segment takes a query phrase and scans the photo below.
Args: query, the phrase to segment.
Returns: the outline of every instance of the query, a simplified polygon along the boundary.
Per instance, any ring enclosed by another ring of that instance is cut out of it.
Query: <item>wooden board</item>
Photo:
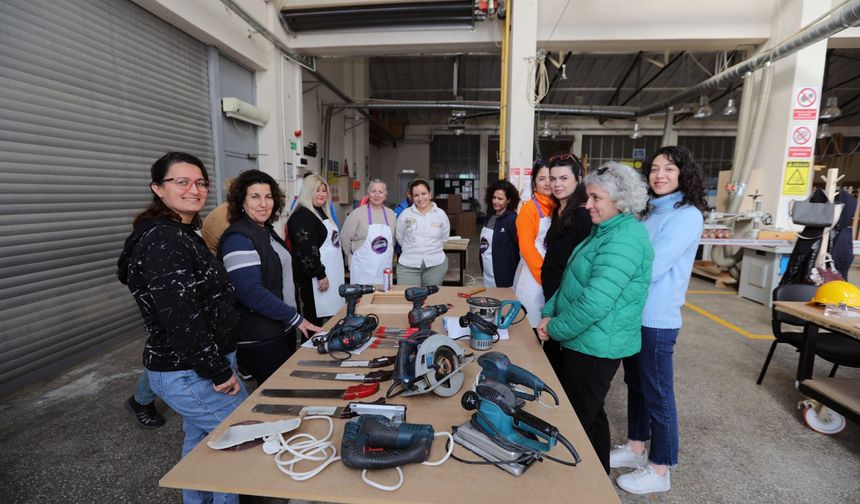
[[[530,402],[525,410],[556,426],[578,449],[583,461],[578,467],[569,467],[546,460],[533,466],[518,478],[494,467],[466,465],[452,459],[437,467],[410,465],[402,467],[405,480],[401,490],[385,493],[361,482],[360,471],[347,468],[341,463],[334,463],[316,477],[304,482],[295,482],[277,469],[272,456],[265,455],[259,448],[238,452],[221,452],[208,448],[204,441],[162,478],[161,486],[319,501],[369,504],[380,503],[452,503],[510,502],[569,503],[575,495],[591,503],[620,503],[619,498],[598,460],[542,350],[527,323],[521,322],[510,329],[511,338],[494,345],[493,349],[506,353],[514,363],[536,374],[560,395],[561,406],[552,410]],[[446,431],[468,420],[471,415],[459,403],[466,386],[459,393],[446,399],[432,394],[391,400],[395,403],[407,405],[407,421],[414,423],[431,423],[437,431]],[[262,398],[257,390],[206,439],[220,435],[229,425],[246,420],[273,421],[282,417],[252,413],[251,408],[258,403],[277,403],[338,405],[345,401],[318,399],[282,399]],[[336,388],[332,382],[299,379],[289,376],[299,359],[320,358],[312,349],[301,349],[268,380],[262,387]],[[460,289],[443,287],[440,292],[428,298],[428,304],[450,303],[454,306],[447,315],[461,315],[467,312],[466,300],[455,295]],[[405,315],[379,312],[380,325],[406,327]],[[298,431],[321,435],[325,429],[321,420],[303,424]],[[384,484],[396,482],[395,471],[376,471],[370,477]],[[488,289],[485,295],[502,299],[514,299],[511,289]],[[465,368],[465,384],[472,384],[480,368],[474,362]],[[393,354],[391,348],[362,352],[361,359]],[[336,420],[334,436],[339,451],[344,420]],[[549,453],[553,456],[570,461],[570,455],[559,445]],[[436,460],[442,455],[443,442],[436,441],[429,459]],[[475,456],[458,445],[455,454],[474,461]],[[297,470],[309,470],[313,464],[299,464]],[[434,327],[440,331],[442,322],[439,318]],[[382,396],[390,383],[382,383]],[[331,326],[344,311],[326,325]],[[372,306],[370,302],[362,302],[359,306]]]

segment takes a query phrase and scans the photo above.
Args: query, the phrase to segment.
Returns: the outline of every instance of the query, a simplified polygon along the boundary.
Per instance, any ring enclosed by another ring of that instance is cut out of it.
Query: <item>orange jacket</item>
[[[541,285],[541,270],[544,260],[535,246],[535,242],[539,229],[540,216],[533,200],[531,199],[522,204],[516,222],[517,232],[521,257],[522,257],[536,281]],[[551,216],[555,205],[550,196],[546,196],[535,193],[534,197],[540,206],[544,217]]]

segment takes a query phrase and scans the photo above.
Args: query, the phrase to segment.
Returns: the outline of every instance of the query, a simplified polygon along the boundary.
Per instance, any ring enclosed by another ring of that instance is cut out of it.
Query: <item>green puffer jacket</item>
[[[643,308],[646,301],[650,282],[653,251],[646,228],[632,214],[620,214],[594,227],[584,241],[576,247],[567,264],[559,291],[546,303],[541,315],[552,318],[547,327],[548,333],[565,348],[601,358],[618,359],[639,353],[641,346],[641,325]]]

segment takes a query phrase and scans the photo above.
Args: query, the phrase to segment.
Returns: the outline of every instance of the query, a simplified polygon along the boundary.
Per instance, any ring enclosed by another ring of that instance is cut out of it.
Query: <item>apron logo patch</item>
[[[482,254],[486,252],[489,248],[489,244],[490,245],[488,241],[485,237],[481,237],[480,244],[480,253]]]
[[[379,236],[372,240],[371,246],[372,250],[377,254],[384,254],[388,247],[388,241],[384,236]]]
[[[332,230],[332,235],[331,240],[334,247],[339,247],[340,245],[338,240],[339,236],[337,230]]]

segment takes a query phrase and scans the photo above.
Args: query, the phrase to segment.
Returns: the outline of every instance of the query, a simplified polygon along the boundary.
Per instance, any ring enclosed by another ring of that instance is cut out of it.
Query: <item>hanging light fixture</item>
[[[736,115],[738,113],[738,109],[736,105],[734,97],[730,97],[727,102],[726,107],[722,110],[721,115],[727,117]]]
[[[551,137],[553,133],[549,126],[549,125],[548,121],[545,121],[544,124],[543,129],[538,132],[538,136],[541,138],[547,138]]]
[[[842,112],[838,105],[838,99],[836,96],[832,96],[827,98],[825,108],[821,112],[819,117],[822,119],[832,119],[840,116]]]
[[[709,102],[708,97],[703,95],[699,97],[698,104],[693,117],[697,119],[703,119],[711,116],[713,112],[712,108],[709,106]]]
[[[451,112],[451,117],[453,118],[460,119],[464,118],[467,114],[466,110],[460,109],[453,109]]]
[[[640,130],[640,125],[638,121],[637,120],[634,124],[632,133],[630,134],[630,138],[635,140],[640,138],[643,136]]]
[[[829,124],[827,123],[822,123],[819,127],[818,129],[817,136],[818,139],[823,139],[832,136],[832,132],[830,131]]]
[[[465,132],[465,128],[461,126],[460,127],[456,127],[453,131],[454,131],[455,135],[459,136],[464,134]]]

